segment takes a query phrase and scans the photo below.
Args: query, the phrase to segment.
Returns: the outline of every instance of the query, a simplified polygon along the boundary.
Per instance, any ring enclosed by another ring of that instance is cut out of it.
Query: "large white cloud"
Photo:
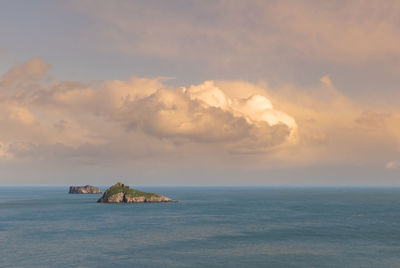
[[[375,111],[354,103],[336,90],[333,83],[325,77],[318,88],[299,91],[296,86],[287,85],[283,87],[271,88],[264,84],[257,85],[240,81],[208,81],[195,85],[173,88],[165,86],[161,78],[132,78],[125,80],[90,82],[59,81],[53,82],[43,79],[46,73],[43,67],[49,65],[35,58],[34,63],[30,62],[15,68],[4,76],[0,82],[0,154],[2,159],[40,159],[41,157],[88,163],[112,159],[122,162],[127,160],[160,155],[181,155],[200,156],[204,159],[218,155],[223,159],[238,157],[236,153],[260,153],[255,162],[262,166],[268,165],[279,166],[279,164],[304,165],[319,163],[375,161],[373,155],[362,153],[367,149],[377,152],[390,151],[382,166],[392,159],[397,159],[400,145],[400,114],[395,111]]]
[[[100,82],[79,82],[63,81],[50,83],[42,79],[49,65],[41,59],[34,59],[14,68],[5,74],[0,82],[0,121],[5,130],[0,135],[0,141],[8,146],[2,145],[2,155],[11,154],[22,157],[35,155],[31,152],[49,155],[52,149],[61,153],[57,155],[78,155],[76,150],[93,146],[103,146],[113,143],[122,136],[126,138],[142,133],[158,139],[169,140],[173,142],[211,144],[219,146],[227,152],[255,152],[266,151],[275,147],[287,144],[297,129],[296,121],[285,113],[275,109],[267,97],[257,94],[244,98],[229,96],[229,90],[222,91],[213,81],[207,81],[201,84],[187,87],[171,88],[164,86],[161,78],[150,79],[133,77],[125,81],[120,80]]]
[[[295,120],[287,114],[273,109],[272,105],[266,97],[257,95],[247,99],[232,99],[228,96],[211,81],[207,81],[202,84],[187,88],[169,89],[160,89],[156,92],[146,97],[126,101],[118,114],[118,119],[130,129],[140,129],[151,135],[162,137],[179,138],[184,138],[192,141],[211,142],[219,141],[225,143],[233,142],[236,148],[241,141],[240,148],[252,139],[250,152],[258,145],[257,151],[284,144],[296,130]],[[258,99],[263,101],[253,101]]]

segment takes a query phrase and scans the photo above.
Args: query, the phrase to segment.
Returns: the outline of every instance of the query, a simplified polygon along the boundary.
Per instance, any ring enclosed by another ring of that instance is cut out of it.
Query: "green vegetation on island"
[[[103,195],[98,201],[100,203],[131,203],[154,202],[170,202],[173,201],[169,198],[159,194],[143,192],[129,187],[121,183],[120,181],[106,190]]]

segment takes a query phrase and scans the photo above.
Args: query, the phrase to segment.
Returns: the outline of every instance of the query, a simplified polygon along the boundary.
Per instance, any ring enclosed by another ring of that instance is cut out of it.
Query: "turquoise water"
[[[400,188],[299,188],[261,187],[257,188],[215,187],[140,187],[141,190],[158,192],[179,200],[179,203],[144,204],[97,204],[98,195],[68,195],[68,187],[0,187],[0,267],[400,267]]]

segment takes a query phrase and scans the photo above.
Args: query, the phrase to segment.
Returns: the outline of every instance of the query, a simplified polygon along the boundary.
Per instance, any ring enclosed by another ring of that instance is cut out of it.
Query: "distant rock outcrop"
[[[84,186],[70,186],[69,191],[70,194],[101,194],[101,192],[99,188],[94,186],[88,185]]]
[[[172,202],[172,199],[159,194],[142,192],[138,190],[129,187],[120,182],[110,187],[110,188],[105,191],[103,195],[98,201],[100,203],[134,203],[155,202]]]

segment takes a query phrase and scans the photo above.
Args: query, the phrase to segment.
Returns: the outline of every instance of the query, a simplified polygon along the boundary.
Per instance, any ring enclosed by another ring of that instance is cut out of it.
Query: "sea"
[[[366,188],[352,187],[219,187],[145,186],[136,188],[145,191],[160,193],[179,201],[171,203],[105,204],[95,202],[101,195],[88,195],[68,194],[68,186],[0,186],[0,267],[286,267],[400,267],[400,188],[370,187]]]

